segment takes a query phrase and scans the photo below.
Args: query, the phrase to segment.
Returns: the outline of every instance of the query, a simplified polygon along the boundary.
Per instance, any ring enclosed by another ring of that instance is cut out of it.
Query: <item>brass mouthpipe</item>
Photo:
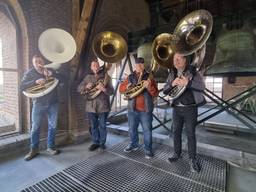
[[[43,89],[48,87],[54,82],[54,78],[49,78],[45,84],[43,85],[36,85],[32,87],[26,89],[27,92],[32,92]]]

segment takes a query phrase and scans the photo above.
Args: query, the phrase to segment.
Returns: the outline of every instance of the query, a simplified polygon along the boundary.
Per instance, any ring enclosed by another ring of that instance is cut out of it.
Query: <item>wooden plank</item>
[[[71,65],[76,66],[77,66],[79,62],[80,56],[81,50],[82,52],[83,45],[87,36],[89,20],[92,13],[95,1],[96,0],[86,0],[84,3],[82,12],[80,20],[78,27],[78,29],[75,38],[77,46],[77,49],[76,54],[72,61]]]
[[[80,18],[80,0],[72,0],[72,34],[75,38],[77,31],[78,27]]]

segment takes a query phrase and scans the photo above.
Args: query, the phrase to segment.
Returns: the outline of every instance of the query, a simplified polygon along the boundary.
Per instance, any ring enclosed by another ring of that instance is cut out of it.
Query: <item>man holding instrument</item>
[[[149,159],[153,157],[152,146],[152,123],[153,117],[152,113],[154,108],[154,102],[153,104],[154,97],[157,97],[159,92],[156,83],[153,79],[149,79],[149,73],[145,72],[144,59],[140,57],[136,58],[135,65],[135,71],[128,76],[121,84],[119,89],[120,93],[124,93],[130,86],[136,86],[140,81],[144,80],[144,84],[145,90],[140,94],[133,98],[128,100],[128,119],[129,129],[130,143],[124,150],[124,152],[129,152],[137,150],[139,148],[138,129],[139,123],[141,123],[143,129],[144,143],[145,158]]]
[[[195,67],[190,65],[189,60],[190,59],[178,53],[175,53],[173,59],[174,67],[169,75],[163,90],[163,94],[169,94],[171,90],[178,86],[186,87],[185,91],[178,97],[174,99],[172,103],[173,109],[173,124],[172,124],[174,131],[174,152],[173,156],[169,157],[168,160],[170,163],[175,162],[181,158],[182,146],[182,139],[181,141],[183,125],[185,124],[186,129],[187,133],[188,143],[188,155],[189,153],[191,172],[200,172],[200,167],[197,159],[196,158],[196,139],[195,130],[197,123],[198,110],[198,106],[205,103],[205,99],[202,93],[205,88],[205,86],[202,75],[197,71]]]
[[[86,102],[86,106],[85,111],[87,112],[90,122],[90,132],[92,139],[92,143],[90,147],[89,146],[89,151],[93,151],[99,148],[99,146],[102,151],[106,148],[105,144],[107,135],[106,122],[110,110],[110,96],[113,94],[114,90],[110,76],[107,73],[107,69],[103,67],[103,70],[100,70],[99,62],[95,58],[91,63],[90,67],[91,73],[85,76],[85,77],[78,87],[78,92],[85,95]],[[89,97],[89,94],[92,89],[99,93],[94,97]]]
[[[47,94],[40,97],[34,98],[33,99],[32,114],[31,118],[32,122],[31,133],[30,131],[31,137],[30,152],[25,156],[24,160],[30,160],[39,154],[40,129],[40,125],[42,124],[43,115],[47,114],[48,118],[48,129],[47,148],[47,152],[52,155],[57,155],[60,151],[55,148],[55,137],[57,124],[58,112],[58,106],[57,91],[56,86],[52,91]],[[49,78],[55,77],[59,76],[52,70],[48,69],[44,67],[44,61],[42,57],[38,55],[34,55],[32,59],[33,64],[33,68],[27,71],[24,75],[21,82],[21,90],[24,91],[31,88],[38,89],[46,84]]]

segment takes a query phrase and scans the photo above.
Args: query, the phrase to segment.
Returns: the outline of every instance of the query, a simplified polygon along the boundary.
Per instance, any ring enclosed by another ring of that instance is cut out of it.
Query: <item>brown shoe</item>
[[[38,155],[39,154],[38,149],[31,149],[28,154],[24,157],[24,160],[28,161],[32,159]]]
[[[57,149],[53,148],[47,148],[47,152],[51,155],[56,155],[60,153],[61,152]]]

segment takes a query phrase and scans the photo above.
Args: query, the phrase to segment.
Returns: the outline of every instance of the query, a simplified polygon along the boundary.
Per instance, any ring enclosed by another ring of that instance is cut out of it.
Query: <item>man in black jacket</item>
[[[195,68],[190,66],[189,61],[190,60],[178,53],[174,55],[174,68],[171,72],[164,87],[164,94],[169,94],[172,89],[176,86],[181,86],[186,87],[185,91],[178,97],[172,101],[173,111],[173,118],[174,140],[174,153],[172,157],[168,158],[168,162],[174,162],[178,160],[181,156],[182,148],[182,140],[181,140],[183,125],[185,124],[186,129],[187,133],[188,143],[188,152],[190,160],[191,170],[192,171],[200,172],[200,167],[198,162],[196,158],[196,143],[195,128],[197,124],[198,106],[205,102],[204,97],[202,93],[205,88],[203,78],[199,72]]]
[[[31,137],[30,152],[26,155],[24,159],[28,161],[35,157],[39,152],[40,127],[44,115],[47,114],[48,118],[48,133],[47,146],[47,150],[51,155],[55,155],[59,153],[59,150],[55,149],[55,136],[57,124],[58,112],[58,106],[57,91],[56,86],[52,91],[45,95],[40,97],[34,98],[33,99],[32,115],[31,118],[32,122],[31,133],[30,131]],[[21,82],[21,90],[23,91],[33,86],[38,85],[44,85],[47,81],[47,77],[57,77],[57,74],[52,70],[48,69],[44,67],[44,62],[42,56],[34,55],[32,59],[33,64],[33,68],[27,71],[24,75]]]

